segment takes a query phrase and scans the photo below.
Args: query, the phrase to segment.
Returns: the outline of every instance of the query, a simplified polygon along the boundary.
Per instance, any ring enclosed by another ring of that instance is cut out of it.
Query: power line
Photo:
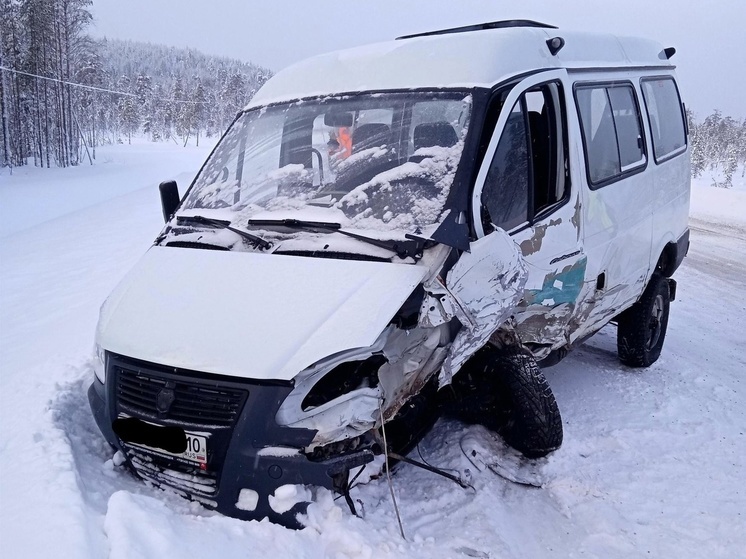
[[[0,70],[6,71],[17,74],[54,82],[89,90],[104,92],[129,97],[137,98],[136,94],[124,92],[76,83],[38,75],[13,69],[8,67],[0,66]],[[210,104],[207,102],[203,102],[186,100],[168,99],[159,97],[158,100],[176,103],[193,104]]]

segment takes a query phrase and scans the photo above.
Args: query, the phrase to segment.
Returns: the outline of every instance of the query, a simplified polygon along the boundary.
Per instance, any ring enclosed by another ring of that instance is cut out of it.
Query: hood
[[[158,364],[211,373],[262,380],[289,380],[316,361],[343,351],[372,345],[396,312],[427,273],[425,266],[342,260],[153,246],[125,277],[102,306],[97,332],[97,342],[108,351]]]

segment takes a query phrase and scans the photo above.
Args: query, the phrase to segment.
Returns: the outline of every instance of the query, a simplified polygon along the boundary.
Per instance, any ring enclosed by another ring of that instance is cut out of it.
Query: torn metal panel
[[[431,327],[446,323],[454,318],[458,319],[460,323],[470,329],[476,328],[476,321],[469,311],[448,289],[439,276],[424,285],[426,291],[426,295],[421,306],[419,325],[425,327]]]
[[[537,359],[541,359],[552,350],[569,343],[569,324],[577,309],[579,301],[587,299],[589,295],[584,279],[587,263],[587,259],[582,255],[578,260],[559,269],[545,274],[540,286],[532,289],[526,288],[517,315],[517,330],[523,343],[541,346],[540,350],[534,352]]]
[[[418,328],[411,331],[398,330],[393,331],[384,349],[388,362],[379,369],[379,378],[383,396],[384,419],[387,420],[394,417],[405,402],[420,391],[430,378],[441,366],[445,358],[449,342],[448,327],[444,326],[430,329]]]
[[[467,313],[471,318],[457,334],[443,364],[439,377],[440,387],[449,384],[453,376],[469,358],[487,342],[490,336],[512,313],[522,297],[528,273],[526,263],[518,247],[504,231],[497,229],[492,233],[472,243],[470,253],[465,253],[447,275],[446,284],[449,294],[456,302],[458,307]]]
[[[522,343],[541,346],[548,349],[544,352],[534,352],[534,356],[538,359],[545,357],[551,350],[564,345],[568,342],[568,322],[574,311],[576,305],[568,303],[562,303],[551,309],[538,305],[520,311],[517,317],[517,329]]]
[[[387,327],[373,346],[358,350],[343,353],[319,362],[296,377],[296,386],[279,408],[277,418],[278,424],[317,430],[316,436],[307,450],[336,441],[354,438],[380,425],[380,407],[382,406],[385,420],[394,417],[405,402],[418,393],[443,362],[449,342],[449,327],[445,324],[439,327],[404,330],[391,326]],[[341,364],[364,360],[372,356],[382,356],[386,360],[377,370],[375,384],[359,386],[343,394],[336,395],[323,404],[312,407],[303,407],[304,400],[326,375],[332,374]]]
[[[276,415],[276,420],[279,425],[313,429],[318,431],[309,448],[335,441],[358,436],[376,424],[381,395],[380,386],[362,386],[337,397],[322,405],[303,410],[302,403],[309,393],[324,376],[330,373],[339,365],[346,362],[365,359],[382,350],[393,327],[388,327],[371,347],[341,353],[320,361],[296,376],[294,388],[281,404]]]

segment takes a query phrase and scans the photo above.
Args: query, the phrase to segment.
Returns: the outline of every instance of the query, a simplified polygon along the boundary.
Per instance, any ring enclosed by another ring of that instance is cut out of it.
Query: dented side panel
[[[512,238],[500,228],[488,235],[472,243],[470,253],[465,253],[448,274],[446,284],[448,291],[461,309],[468,315],[469,321],[460,320],[464,326],[457,334],[443,365],[439,379],[440,385],[448,384],[452,377],[471,356],[485,344],[496,329],[508,319],[523,296],[528,273],[525,260]]]
[[[522,343],[541,347],[545,353],[568,343],[572,334],[571,325],[578,325],[573,319],[581,309],[592,309],[598,302],[595,291],[596,277],[588,272],[589,261],[584,246],[584,202],[580,192],[583,184],[581,174],[583,169],[577,164],[583,159],[582,148],[578,142],[578,120],[572,108],[572,81],[565,71],[552,71],[537,74],[524,80],[510,92],[504,106],[512,106],[522,93],[541,83],[554,80],[562,82],[564,99],[558,99],[566,110],[565,121],[568,126],[566,152],[569,176],[565,183],[568,190],[563,198],[555,207],[544,210],[544,216],[513,233],[511,238],[519,248],[525,271],[523,290],[511,314],[515,316],[516,331]],[[478,234],[482,233],[481,213],[478,209],[481,203],[481,194],[491,162],[507,119],[507,115],[500,116],[476,182],[472,199],[474,227]]]
[[[515,313],[516,331],[522,343],[534,346],[538,358],[542,358],[552,350],[565,345],[569,342],[573,329],[573,318],[579,311],[582,302],[591,302],[594,292],[587,286],[591,283],[587,275],[588,259],[583,247],[580,214],[582,210],[578,186],[570,180],[572,187],[565,202],[548,216],[526,229],[515,234],[514,239],[520,245],[529,273],[523,296]]]
[[[584,249],[588,257],[587,279],[591,280],[603,275],[603,291],[597,295],[598,303],[589,317],[593,322],[596,313],[600,316],[612,316],[633,303],[640,295],[655,263],[651,264],[651,247],[654,201],[656,190],[653,180],[652,146],[649,138],[643,138],[647,159],[639,171],[600,188],[592,188],[588,183],[585,158],[581,154],[577,163],[577,179],[583,186],[581,193]],[[615,73],[610,72],[602,78],[607,81],[622,81],[634,88],[640,108],[644,108],[638,80],[630,80],[628,73],[621,72]],[[574,142],[582,146],[581,129],[574,102],[568,111],[572,113],[571,133],[575,136]],[[578,74],[575,79],[580,82],[592,80],[599,81],[599,76]]]

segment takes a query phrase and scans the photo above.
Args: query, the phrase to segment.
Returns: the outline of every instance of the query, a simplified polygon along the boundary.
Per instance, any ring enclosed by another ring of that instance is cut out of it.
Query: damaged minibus
[[[152,246],[104,303],[96,333],[95,376],[88,395],[99,429],[133,473],[233,517],[270,520],[295,527],[308,502],[287,502],[291,487],[325,487],[348,497],[351,479],[363,470],[367,478],[382,472],[383,456],[404,456],[442,413],[487,426],[530,459],[546,455],[562,445],[562,427],[558,406],[541,371],[610,322],[617,324],[619,359],[630,367],[649,367],[660,355],[677,284],[671,277],[687,253],[690,178],[688,135],[670,49],[649,40],[565,31],[536,22],[515,20],[412,35],[389,42],[318,56],[284,69],[267,82],[234,121],[182,197],[173,181],[160,184],[165,226]]]

